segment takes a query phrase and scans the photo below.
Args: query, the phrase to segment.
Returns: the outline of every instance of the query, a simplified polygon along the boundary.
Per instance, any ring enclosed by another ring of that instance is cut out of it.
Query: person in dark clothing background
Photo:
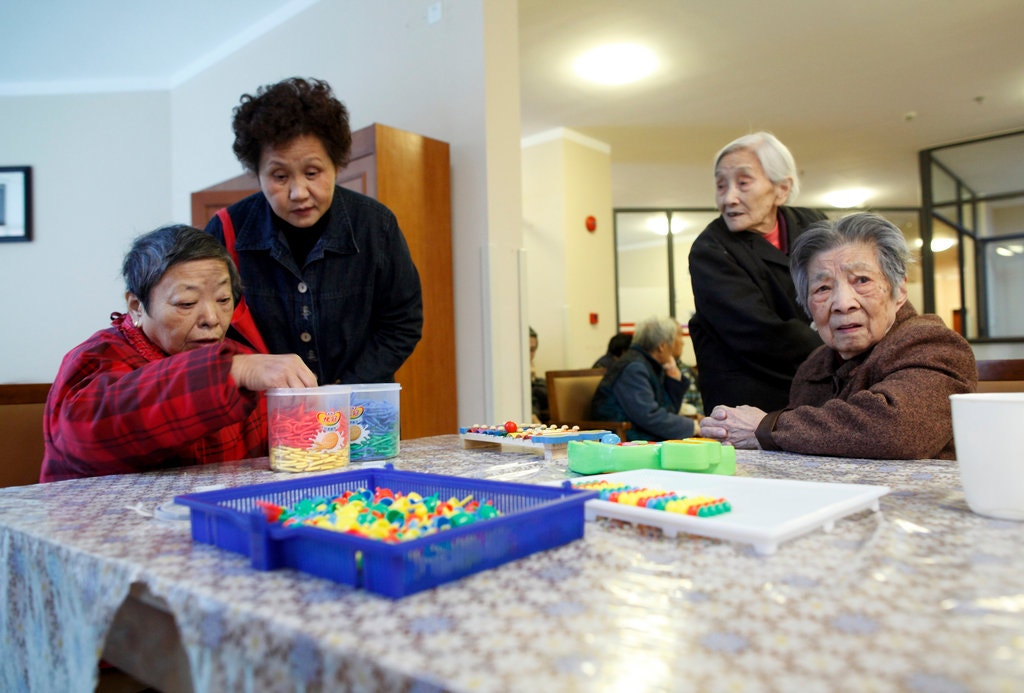
[[[599,384],[592,401],[591,419],[603,421],[631,421],[632,427],[628,433],[628,439],[657,441],[679,439],[699,435],[699,425],[692,419],[678,414],[689,382],[680,372],[677,362],[677,354],[681,353],[683,335],[679,323],[673,318],[651,317],[640,323],[629,348],[607,371]]]
[[[529,327],[529,335],[532,413],[535,423],[548,423],[550,417],[549,412],[547,385],[546,380],[537,376],[534,366],[534,358],[539,344],[538,335],[534,328]]]
[[[689,324],[694,346],[705,412],[719,405],[735,406],[746,403],[768,411],[785,407],[794,373],[810,352],[823,343],[798,303],[789,270],[789,249],[810,223],[825,218],[815,210],[782,206],[799,192],[799,182],[795,161],[787,148],[770,133],[759,132],[736,139],[717,153],[714,166],[717,206],[721,214],[694,241],[689,256],[689,269],[696,310]]]
[[[632,340],[632,334],[619,332],[610,339],[608,345],[606,353],[596,360],[591,368],[605,368],[606,370],[630,347]]]

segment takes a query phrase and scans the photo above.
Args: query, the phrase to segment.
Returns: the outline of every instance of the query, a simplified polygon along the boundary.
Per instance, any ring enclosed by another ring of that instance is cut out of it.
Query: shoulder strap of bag
[[[243,295],[236,307],[232,319],[232,325],[239,334],[256,350],[263,353],[270,353],[256,325]],[[236,236],[234,226],[226,207],[221,209],[216,213],[222,224],[225,248],[238,268],[239,262],[238,255],[234,245]]]
[[[235,238],[236,236],[234,226],[226,207],[218,210],[216,214],[220,220],[223,228],[224,244],[229,254],[237,267],[238,263],[238,256],[235,247]]]

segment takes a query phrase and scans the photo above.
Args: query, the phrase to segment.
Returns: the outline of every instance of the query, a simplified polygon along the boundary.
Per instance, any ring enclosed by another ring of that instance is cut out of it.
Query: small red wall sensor
[[[594,325],[598,324],[598,313],[590,313],[589,316],[589,321],[591,325]]]
[[[585,221],[586,229],[590,232],[594,232],[597,227],[597,219],[593,216],[588,216]]]

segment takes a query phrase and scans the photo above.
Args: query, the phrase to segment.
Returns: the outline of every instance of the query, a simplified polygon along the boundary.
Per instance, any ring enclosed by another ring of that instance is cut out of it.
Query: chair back
[[[997,360],[981,360],[977,361],[978,375],[978,392],[1024,392],[1024,359],[999,359]]]
[[[591,403],[595,392],[605,372],[603,368],[547,371],[546,375],[550,420],[551,424],[577,426],[584,430],[606,429],[615,432],[622,440],[626,440],[626,432],[632,427],[628,421],[591,421]]]
[[[2,384],[0,388],[0,438],[3,442],[3,451],[0,457],[0,487],[34,484],[39,481],[44,449],[42,428],[45,403],[51,384]]]
[[[546,376],[551,418],[557,421],[590,419],[591,400],[605,372],[601,367],[591,369],[546,371]]]

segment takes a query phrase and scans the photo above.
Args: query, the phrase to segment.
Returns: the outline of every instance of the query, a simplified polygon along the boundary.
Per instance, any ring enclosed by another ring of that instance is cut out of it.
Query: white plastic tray
[[[750,543],[759,554],[773,554],[781,542],[809,533],[819,528],[830,532],[836,520],[866,509],[879,510],[879,498],[890,491],[889,487],[868,485],[738,477],[659,470],[635,470],[571,479],[573,483],[601,480],[692,495],[723,497],[732,504],[732,512],[710,517],[697,517],[597,500],[588,501],[585,506],[586,519],[590,521],[599,516],[613,518],[661,528],[667,536],[675,536],[680,532],[715,538]]]

